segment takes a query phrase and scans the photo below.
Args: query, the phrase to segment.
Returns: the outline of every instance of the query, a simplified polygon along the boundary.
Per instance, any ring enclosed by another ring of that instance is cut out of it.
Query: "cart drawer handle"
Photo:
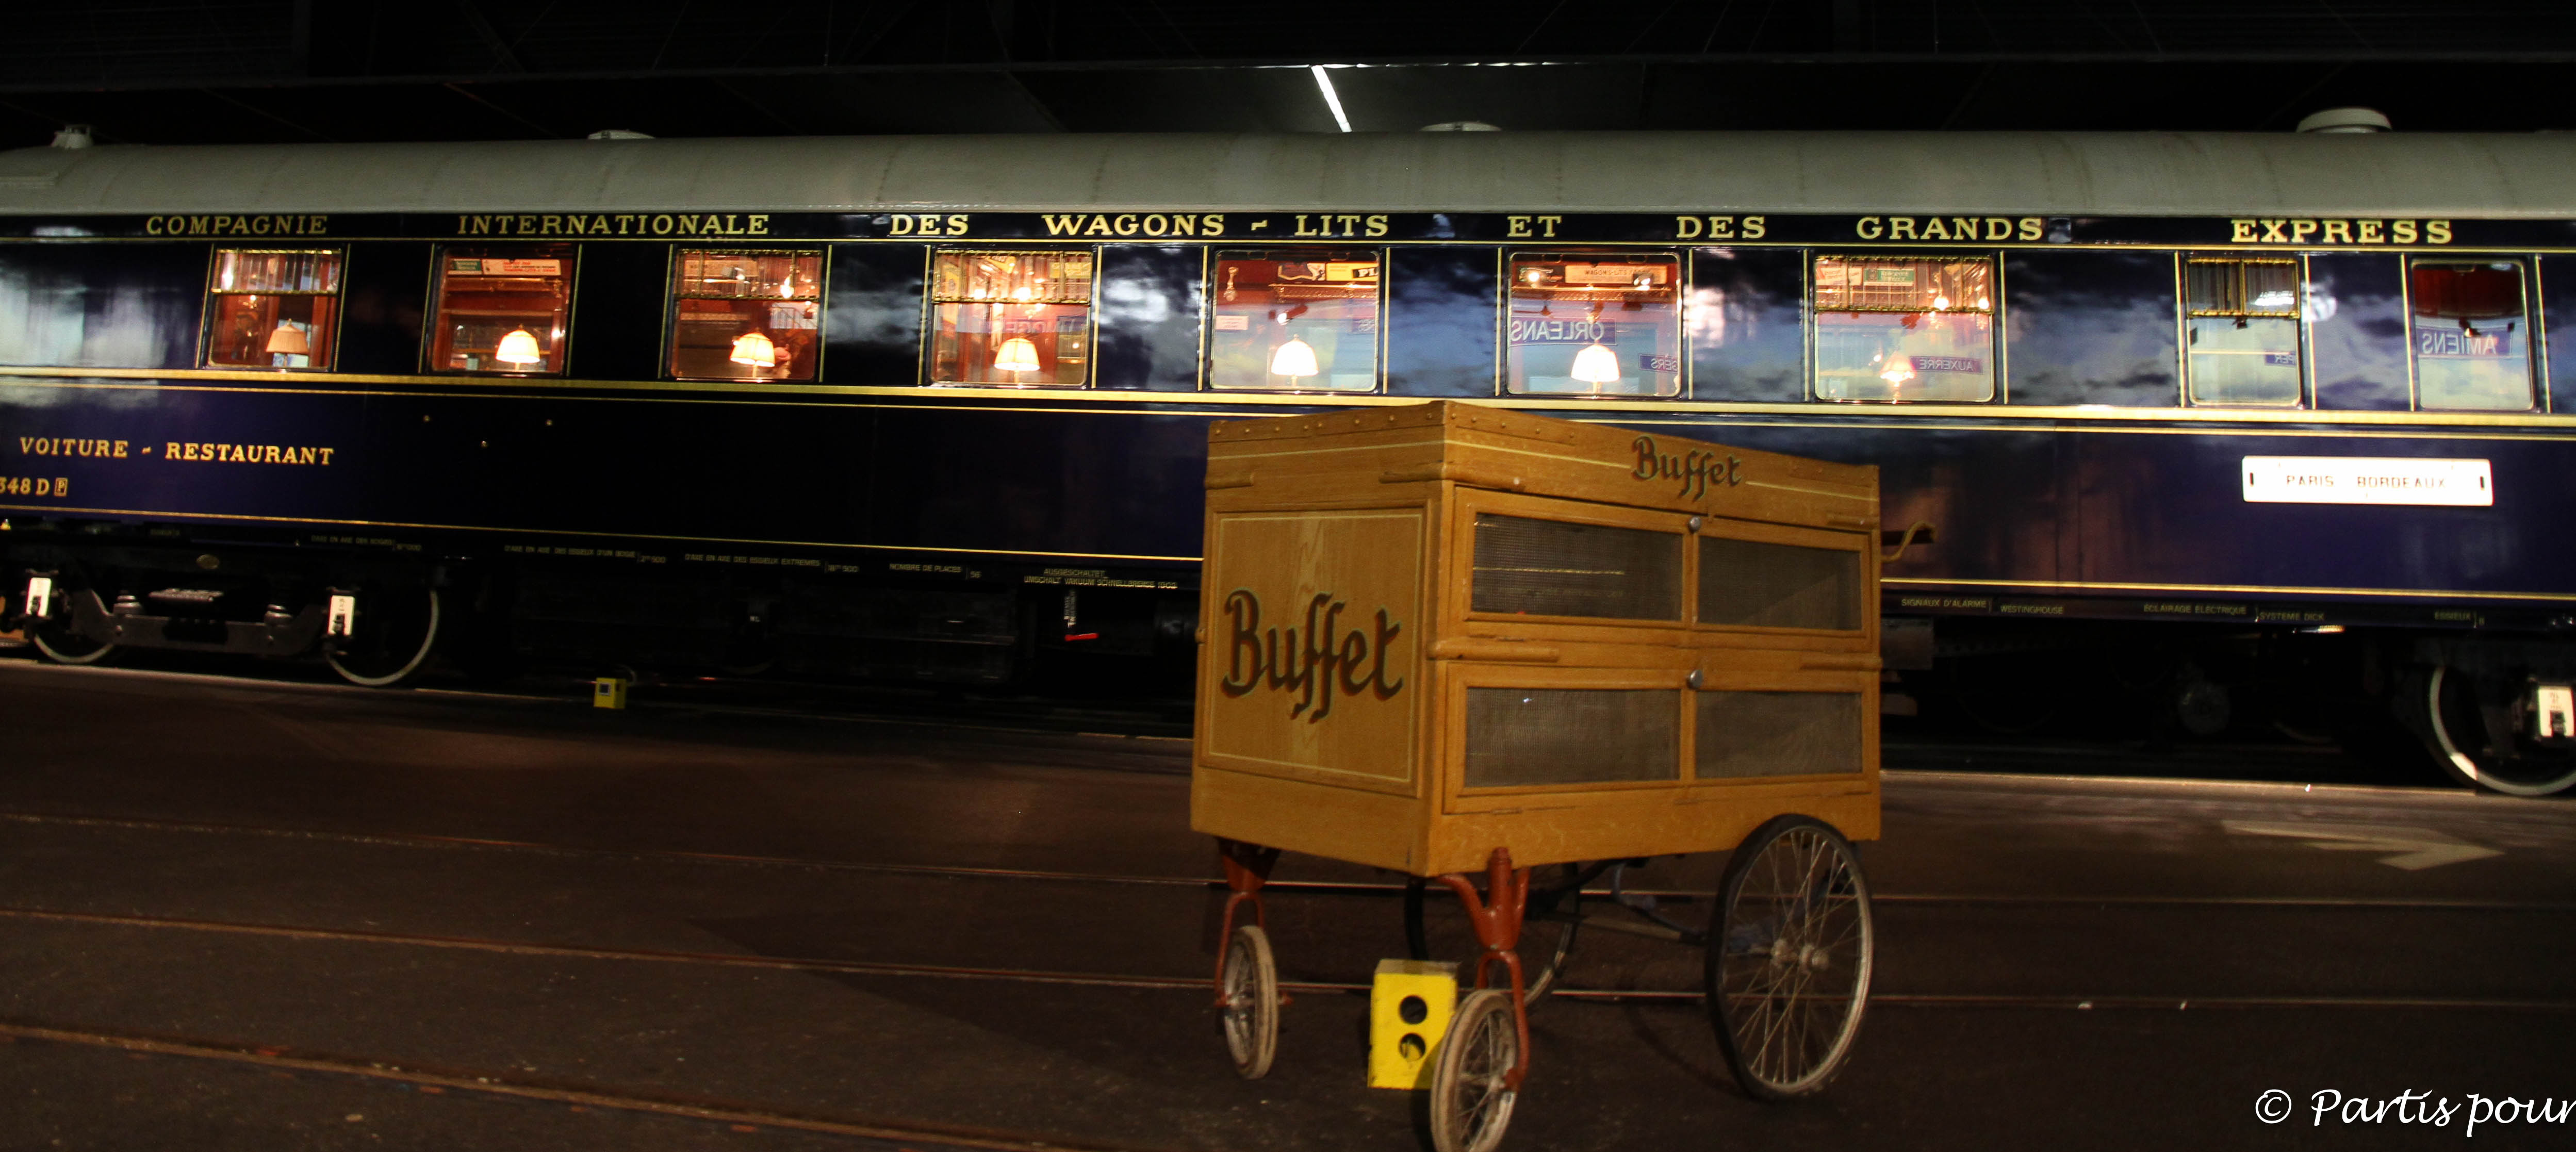
[[[1255,475],[1250,469],[1242,472],[1222,475],[1211,473],[1205,478],[1204,487],[1208,490],[1239,488],[1252,486],[1255,481]]]
[[[1834,670],[1877,671],[1883,667],[1881,657],[1876,654],[1813,654],[1802,657],[1801,664],[1802,670]]]
[[[1524,490],[1525,478],[1507,472],[1450,461],[1436,461],[1384,471],[1379,478],[1381,483],[1410,483],[1427,481],[1446,480],[1473,487],[1506,490],[1517,492]]]
[[[1875,529],[1880,526],[1876,520],[1864,517],[1842,514],[1828,514],[1824,519],[1828,525],[1848,528]]]
[[[1433,659],[1460,659],[1509,662],[1553,663],[1561,660],[1561,652],[1557,647],[1521,641],[1465,637],[1452,637],[1437,642],[1430,647],[1429,656]]]

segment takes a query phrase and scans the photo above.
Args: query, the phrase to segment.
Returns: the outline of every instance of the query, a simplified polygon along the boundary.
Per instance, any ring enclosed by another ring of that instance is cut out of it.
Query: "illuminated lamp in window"
[[[1620,379],[1620,371],[1615,352],[1597,341],[1578,351],[1571,369],[1571,378],[1598,386],[1614,384]]]
[[[1014,383],[1019,382],[1019,373],[1038,371],[1040,367],[1033,343],[1025,337],[1011,337],[1003,342],[997,350],[993,364],[994,370],[1010,372]]]
[[[774,343],[763,334],[755,331],[744,334],[734,341],[729,358],[731,362],[758,368],[774,367],[776,363]]]
[[[1891,359],[1886,369],[1879,376],[1893,386],[1901,385],[1915,378],[1916,374],[1910,357],[1900,356]]]
[[[273,354],[307,355],[310,351],[308,338],[302,330],[291,323],[281,322],[270,335],[266,344],[266,351]]]
[[[543,356],[532,333],[524,329],[514,329],[502,337],[494,351],[494,359],[503,363],[518,365],[533,365],[543,362]]]
[[[1277,349],[1270,364],[1270,373],[1294,379],[1318,375],[1320,371],[1313,348],[1300,338],[1293,336]]]

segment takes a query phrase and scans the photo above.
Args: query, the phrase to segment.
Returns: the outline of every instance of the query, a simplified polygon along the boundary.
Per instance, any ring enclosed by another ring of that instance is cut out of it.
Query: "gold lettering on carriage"
[[[2042,239],[2044,227],[2043,217],[1967,216],[1931,217],[1895,216],[1862,216],[1855,223],[1855,237],[1868,241],[1996,241],[2009,240],[2032,241]]]
[[[1329,715],[1337,695],[1358,696],[1365,692],[1380,700],[1391,699],[1403,686],[1403,680],[1387,680],[1388,651],[1403,627],[1383,608],[1376,609],[1373,628],[1342,631],[1338,616],[1349,606],[1329,591],[1314,594],[1305,607],[1303,633],[1296,627],[1263,629],[1258,595],[1240,587],[1227,595],[1223,608],[1230,620],[1227,674],[1218,686],[1227,697],[1240,698],[1263,686],[1299,694],[1289,716],[1306,715],[1310,723]]]
[[[1219,237],[1225,234],[1226,221],[1223,213],[1134,213],[1100,214],[1073,213],[1069,214],[1041,214],[1049,237],[1070,236],[1095,237]]]
[[[2365,246],[2385,244],[2417,244],[2444,245],[2453,242],[2452,223],[2446,220],[2376,219],[2252,219],[2229,219],[2229,244],[2319,244],[2341,246]]]
[[[1724,455],[1695,449],[1679,456],[1661,452],[1651,436],[1639,435],[1632,444],[1637,460],[1631,476],[1642,481],[1665,479],[1678,481],[1680,495],[1685,499],[1697,499],[1705,495],[1711,482],[1735,487],[1744,483],[1741,458],[1731,454]]]
[[[167,442],[162,456],[166,461],[329,466],[336,449],[332,447],[180,442]]]
[[[770,214],[714,213],[688,214],[461,214],[456,217],[457,236],[656,237],[729,237],[770,235]]]
[[[328,214],[262,215],[217,215],[150,216],[144,226],[147,235],[240,237],[259,236],[322,236],[328,234]]]

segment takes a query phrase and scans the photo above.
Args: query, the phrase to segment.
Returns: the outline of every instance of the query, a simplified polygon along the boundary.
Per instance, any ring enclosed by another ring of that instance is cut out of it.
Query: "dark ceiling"
[[[2314,109],[2355,103],[2384,110],[2402,131],[2576,129],[2576,4],[2354,0],[1723,0],[1514,0],[1303,4],[1118,0],[650,2],[433,0],[411,3],[166,1],[15,6],[0,56],[0,148],[43,143],[65,123],[90,123],[104,144],[564,138],[616,127],[662,136],[1060,131],[1339,131],[1311,66],[1323,65],[1355,131],[1411,130],[1433,122],[1477,120],[1512,129],[2286,129]]]

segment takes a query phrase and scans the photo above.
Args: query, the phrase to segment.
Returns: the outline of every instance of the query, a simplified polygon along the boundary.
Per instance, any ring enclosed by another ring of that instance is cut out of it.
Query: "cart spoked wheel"
[[[1237,927],[1230,937],[1221,972],[1222,999],[1219,1016],[1228,1048],[1238,1073],[1245,1079],[1258,1079],[1268,1072],[1275,1054],[1280,1008],[1275,962],[1263,928],[1248,924]]]
[[[1555,988],[1574,945],[1581,922],[1581,871],[1573,865],[1561,866],[1562,877],[1570,887],[1544,894],[1534,892],[1522,933],[1525,972],[1524,1005],[1534,1006]],[[1425,916],[1426,879],[1417,877],[1407,879],[1402,900],[1409,959],[1431,960]]]
[[[1433,1146],[1439,1152],[1489,1152],[1499,1143],[1509,1123],[1518,1093],[1507,1082],[1520,1057],[1520,1042],[1509,991],[1500,988],[1475,991],[1464,1000],[1450,1023],[1431,1085],[1429,1104]]]
[[[1762,1100],[1780,1100],[1816,1093],[1842,1068],[1863,1017],[1872,970],[1874,941],[1869,895],[1851,845],[1831,827],[1809,817],[1781,816],[1756,829],[1735,852],[1724,878],[1706,955],[1705,988],[1709,1014],[1735,1076],[1748,1093]]]

